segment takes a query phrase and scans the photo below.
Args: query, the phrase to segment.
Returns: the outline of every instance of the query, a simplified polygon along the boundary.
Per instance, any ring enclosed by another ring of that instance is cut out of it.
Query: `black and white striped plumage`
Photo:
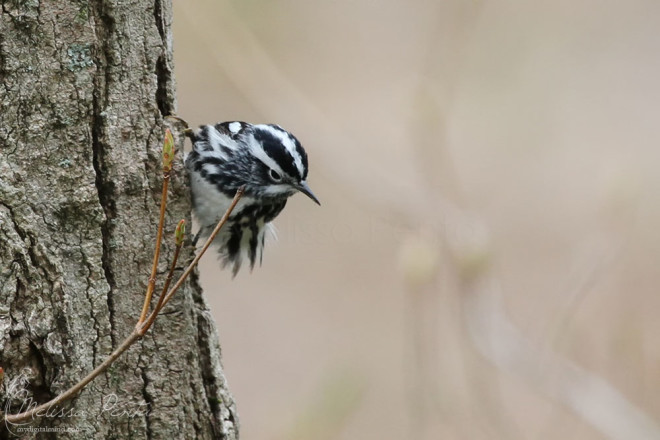
[[[281,212],[290,196],[300,191],[319,204],[306,182],[308,167],[307,155],[300,143],[293,135],[276,125],[254,124],[235,121],[203,126],[191,135],[194,150],[186,156],[185,165],[189,172],[194,214],[201,224],[200,237],[208,237],[229,206],[238,189],[244,185],[245,191],[229,219],[214,241],[219,245],[223,266],[232,265],[234,275],[239,271],[244,258],[248,258],[252,269],[258,258],[261,263],[266,232],[272,220]]]

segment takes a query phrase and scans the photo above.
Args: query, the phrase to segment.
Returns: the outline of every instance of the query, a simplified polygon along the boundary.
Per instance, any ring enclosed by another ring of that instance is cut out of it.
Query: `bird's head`
[[[286,198],[298,192],[305,194],[315,202],[320,205],[319,201],[306,182],[308,171],[308,162],[307,155],[301,144],[293,135],[276,125],[257,124],[252,126],[241,134],[242,139],[252,160],[251,178],[246,186],[246,193],[263,199],[279,199]]]

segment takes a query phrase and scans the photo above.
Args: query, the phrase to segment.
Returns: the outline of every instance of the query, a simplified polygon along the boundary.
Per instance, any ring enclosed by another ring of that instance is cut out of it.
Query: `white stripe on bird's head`
[[[295,139],[292,134],[288,132],[278,125],[264,124],[258,124],[253,127],[258,130],[262,130],[270,134],[278,140],[293,160],[294,164],[298,171],[301,177],[305,175],[305,167],[303,163],[302,157],[298,151]]]

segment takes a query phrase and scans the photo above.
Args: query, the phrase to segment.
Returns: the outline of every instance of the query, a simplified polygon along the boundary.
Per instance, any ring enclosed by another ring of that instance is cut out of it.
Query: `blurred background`
[[[174,38],[179,115],[194,125],[231,120],[278,123],[298,136],[310,157],[309,183],[323,203],[320,208],[303,196],[294,196],[276,222],[279,239],[267,245],[262,268],[240,272],[234,281],[211,257],[201,266],[203,288],[219,326],[225,372],[239,409],[242,438],[263,440],[390,439],[660,439],[660,201],[660,108],[660,3],[654,0],[504,1],[427,0],[243,1],[174,1]]]

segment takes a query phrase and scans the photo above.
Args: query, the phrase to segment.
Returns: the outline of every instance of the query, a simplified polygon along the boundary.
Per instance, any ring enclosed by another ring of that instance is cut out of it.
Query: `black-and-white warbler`
[[[266,231],[271,228],[270,222],[283,210],[288,198],[297,192],[301,192],[320,205],[320,203],[307,184],[308,164],[307,154],[300,143],[294,136],[277,125],[253,124],[235,121],[202,126],[196,131],[188,131],[193,143],[193,151],[186,156],[185,165],[189,173],[194,213],[201,226],[198,237],[208,237],[229,206],[238,189],[244,185],[244,193],[225,225],[213,242],[219,245],[223,266],[233,265],[233,274],[238,273],[244,258],[248,258],[252,269],[257,259],[262,260]]]

